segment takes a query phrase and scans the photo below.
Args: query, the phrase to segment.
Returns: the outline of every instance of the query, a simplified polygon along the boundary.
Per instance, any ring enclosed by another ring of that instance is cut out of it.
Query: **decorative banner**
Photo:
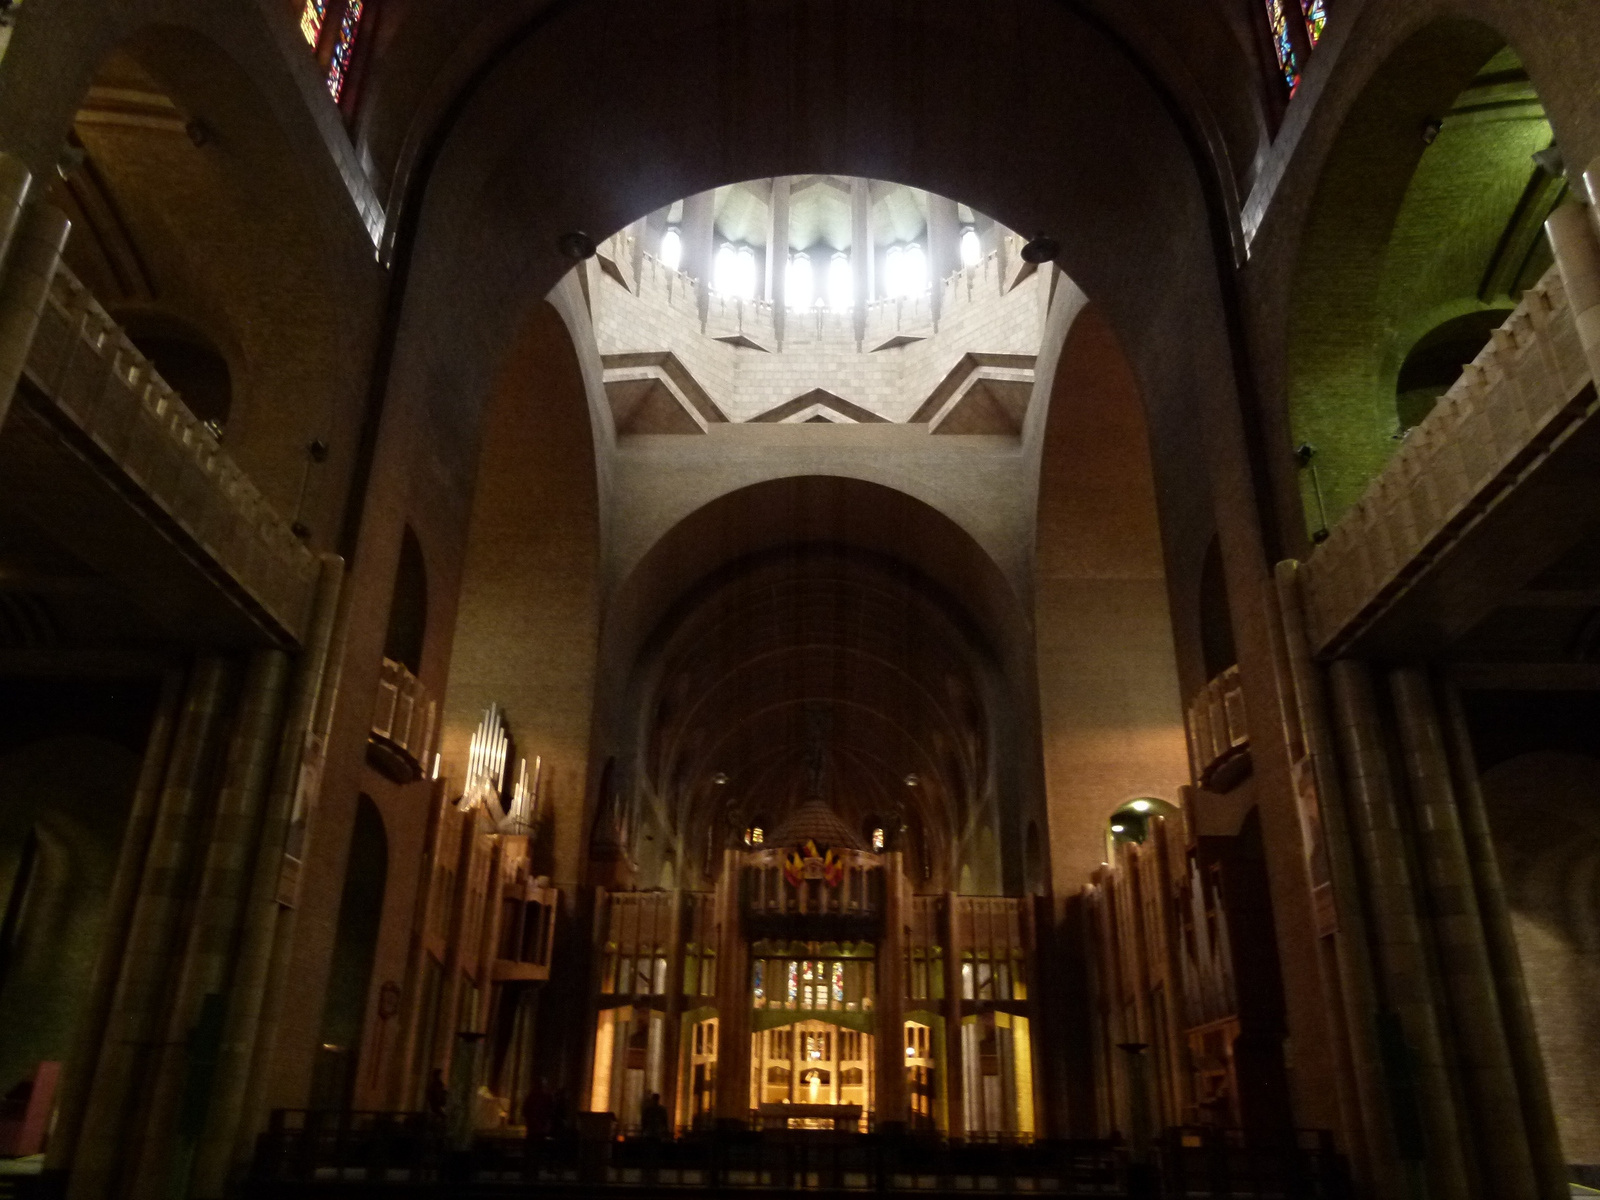
[[[825,851],[820,850],[813,839],[807,839],[804,843],[790,851],[785,858],[783,871],[785,880],[793,887],[798,887],[803,879],[821,878],[828,887],[838,887],[844,876],[844,865],[841,857],[835,849],[829,848]]]

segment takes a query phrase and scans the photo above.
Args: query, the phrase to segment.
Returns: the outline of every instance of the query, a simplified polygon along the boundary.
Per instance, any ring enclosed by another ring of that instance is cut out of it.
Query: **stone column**
[[[766,266],[766,297],[772,306],[776,348],[781,350],[784,340],[786,317],[786,287],[789,256],[790,205],[792,188],[792,177],[782,176],[772,179]]]
[[[906,1069],[904,1052],[905,964],[906,949],[903,856],[901,851],[889,851],[883,855],[884,887],[883,935],[877,946],[875,1011],[876,1025],[875,1057],[877,1069],[875,1116],[879,1129],[888,1124],[903,1127],[907,1119]]]
[[[192,1160],[179,1142],[192,1149],[201,1131],[184,1128],[184,1109],[199,1101],[192,1093],[220,1045],[220,1022],[212,1046],[203,1045],[204,1035],[197,1036],[204,1005],[219,1003],[225,991],[240,917],[278,739],[289,674],[289,661],[283,650],[258,650],[251,658],[235,720],[176,985],[165,1019],[166,1037],[150,1067],[151,1077],[133,1196],[134,1200],[163,1200],[188,1172]]]
[[[1363,662],[1341,658],[1330,665],[1339,739],[1350,801],[1353,830],[1363,858],[1367,904],[1384,997],[1397,1022],[1405,1046],[1393,1045],[1388,1064],[1391,1095],[1407,1076],[1416,1093],[1430,1200],[1466,1200],[1471,1195],[1464,1152],[1467,1131],[1456,1110],[1439,1023],[1440,1005],[1417,912],[1417,902],[1369,668]]]
[[[851,182],[852,223],[851,268],[854,293],[854,331],[859,348],[865,336],[867,307],[873,297],[873,252],[870,216],[871,206],[870,179],[855,177]]]
[[[682,270],[696,279],[700,318],[703,324],[707,317],[715,248],[714,243],[715,191],[707,191],[685,198],[680,234],[682,245]]]
[[[49,205],[37,204],[27,210],[12,239],[0,288],[0,425],[4,424],[15,389],[20,379],[71,227],[65,215]],[[10,215],[0,210],[0,220]]]
[[[1538,1043],[1532,1011],[1482,795],[1480,778],[1460,697],[1452,685],[1445,688],[1445,741],[1454,772],[1461,830],[1472,873],[1485,943],[1518,1090],[1540,1200],[1565,1200],[1571,1192],[1542,1053]]]
[[[101,939],[88,999],[65,1067],[57,1113],[46,1153],[45,1171],[53,1175],[65,1171],[70,1165],[88,1097],[87,1089],[99,1058],[141,878],[156,819],[158,802],[167,771],[184,683],[181,671],[169,671],[164,679],[124,832],[117,866],[107,903]],[[11,161],[0,155],[0,167]]]
[[[1277,611],[1282,626],[1284,655],[1292,687],[1294,712],[1285,718],[1296,722],[1315,780],[1322,837],[1327,853],[1337,925],[1330,953],[1319,953],[1318,960],[1329,996],[1330,1019],[1341,1013],[1343,1021],[1329,1020],[1333,1035],[1346,1034],[1357,1117],[1346,1134],[1355,1142],[1353,1158],[1365,1164],[1366,1183],[1384,1200],[1393,1200],[1403,1194],[1403,1179],[1376,1025],[1379,1005],[1370,949],[1371,944],[1355,861],[1347,799],[1343,787],[1323,676],[1310,655],[1297,562],[1285,561],[1275,568]]]
[[[716,892],[718,939],[716,999],[719,1019],[717,1053],[716,1110],[719,1120],[748,1121],[751,1102],[749,1087],[752,1003],[748,947],[741,930],[740,891],[741,851],[727,848],[723,856],[723,868]]]
[[[224,1195],[232,1165],[246,1163],[253,1153],[255,1137],[266,1118],[266,1088],[276,1043],[277,1024],[288,984],[287,965],[298,911],[279,897],[286,843],[298,800],[313,812],[340,674],[344,560],[324,553],[306,637],[296,671],[246,903],[241,944],[235,967],[206,1126],[197,1149],[192,1195],[205,1200]]]
[[[1445,997],[1453,1020],[1460,1073],[1475,1126],[1473,1131],[1492,1194],[1507,1200],[1535,1200],[1536,1190],[1529,1149],[1472,877],[1451,780],[1450,766],[1428,676],[1422,668],[1403,668],[1392,672],[1389,680],[1403,749],[1422,874],[1429,901],[1425,908],[1433,928]]]
[[[1587,208],[1570,200],[1551,213],[1545,226],[1566,291],[1579,339],[1595,377],[1600,380],[1600,238]],[[1596,179],[1592,171],[1585,179]]]
[[[22,218],[25,204],[30,194],[32,179],[31,173],[20,160],[8,153],[0,152],[0,263],[4,262],[13,237]]]
[[[944,899],[942,929],[943,948],[945,1040],[946,1058],[944,1083],[946,1096],[947,1125],[946,1136],[952,1138],[964,1138],[966,1133],[964,1049],[961,1038],[962,1017],[959,900],[957,892],[948,891]],[[1030,997],[1035,980],[1030,980]]]
[[[928,197],[927,248],[927,260],[930,279],[930,302],[932,315],[936,323],[941,315],[943,281],[960,266],[959,247],[961,228],[958,218],[956,201],[930,193]]]
[[[683,1011],[684,947],[683,929],[685,913],[684,892],[675,888],[671,894],[665,1004],[664,1015],[662,1099],[675,1123],[679,1112],[678,1103],[681,1056],[680,1043]]]
[[[207,800],[208,784],[227,721],[233,674],[227,659],[215,655],[198,660],[190,677],[122,955],[122,964],[98,1062],[93,1074],[67,1190],[68,1200],[97,1200],[126,1194],[120,1182],[132,1146],[126,1136],[144,1102],[142,1084],[147,1048],[163,1035],[170,997],[171,971],[184,934],[179,924],[187,907],[188,886]]]

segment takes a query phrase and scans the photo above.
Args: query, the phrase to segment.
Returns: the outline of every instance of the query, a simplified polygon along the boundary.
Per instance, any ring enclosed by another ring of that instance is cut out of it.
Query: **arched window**
[[[807,309],[813,306],[815,299],[815,283],[814,274],[809,255],[801,252],[791,257],[786,278],[786,295],[788,306],[795,309]]]
[[[1264,0],[1268,29],[1278,69],[1291,95],[1295,92],[1306,65],[1306,57],[1320,42],[1327,22],[1327,0]]]
[[[712,282],[712,289],[721,295],[733,295],[736,286],[737,254],[732,244],[724,242],[719,246],[714,259]]]
[[[756,290],[756,268],[753,250],[747,246],[736,246],[732,243],[725,242],[718,248],[713,267],[713,290],[720,294],[746,300],[753,300]]]
[[[736,277],[736,294],[743,300],[753,300],[757,292],[757,270],[755,254],[750,246],[741,246],[738,251]]]
[[[912,243],[905,247],[902,259],[903,296],[915,297],[920,295],[928,289],[928,271],[926,255],[920,244]]]
[[[886,295],[891,298],[916,297],[928,289],[928,272],[926,255],[920,244],[912,243],[907,245],[895,245],[890,247],[886,254],[885,267],[885,283]]]
[[[679,269],[682,259],[682,239],[678,228],[669,226],[661,239],[659,254],[659,261],[670,270],[675,271]]]
[[[854,291],[853,276],[849,256],[842,252],[835,252],[829,264],[827,283],[827,304],[835,313],[848,311],[854,306]]]
[[[966,225],[961,234],[959,247],[960,259],[962,266],[968,268],[976,266],[980,261],[982,256],[981,247],[978,235],[974,227]]]

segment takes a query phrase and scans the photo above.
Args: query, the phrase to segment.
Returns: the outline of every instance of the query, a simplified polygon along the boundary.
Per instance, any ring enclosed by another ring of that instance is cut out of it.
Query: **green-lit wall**
[[[1543,246],[1527,246],[1545,212],[1548,188],[1524,202],[1538,176],[1530,156],[1550,145],[1551,129],[1509,51],[1490,61],[1444,119],[1433,142],[1427,145],[1422,121],[1397,131],[1381,127],[1381,114],[1358,114],[1325,174],[1307,237],[1291,326],[1288,399],[1295,444],[1310,443],[1329,526],[1354,502],[1398,447],[1401,425],[1396,404],[1396,382],[1407,353],[1429,331],[1466,312],[1511,308],[1528,270],[1485,288],[1491,266],[1510,255],[1534,272],[1549,259]],[[1310,471],[1301,472],[1308,529],[1322,523]],[[1363,120],[1372,127],[1370,148],[1361,145]]]

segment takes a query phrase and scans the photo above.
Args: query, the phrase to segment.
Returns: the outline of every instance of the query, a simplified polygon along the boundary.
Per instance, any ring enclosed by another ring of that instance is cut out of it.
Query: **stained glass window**
[[[754,981],[753,990],[756,1007],[763,1007],[765,1002],[764,995],[764,968],[765,960],[757,958],[754,964]]]
[[[1285,0],[1265,0],[1269,28],[1279,69],[1291,93],[1297,88],[1299,80],[1299,68],[1291,39],[1284,6]]]
[[[334,48],[327,78],[327,86],[335,102],[340,101],[353,54],[364,7],[364,0],[346,0],[346,4],[339,26],[337,41]]]
[[[792,1007],[798,995],[798,961],[789,959],[788,966],[788,977],[787,1000]]]
[[[835,1003],[842,1003],[844,999],[843,964],[837,961],[832,964],[832,998]]]
[[[307,43],[314,49],[318,46],[326,13],[326,0],[305,0],[300,23],[300,29]]]
[[[1306,23],[1310,45],[1315,48],[1320,41],[1326,22],[1326,0],[1299,0]]]

